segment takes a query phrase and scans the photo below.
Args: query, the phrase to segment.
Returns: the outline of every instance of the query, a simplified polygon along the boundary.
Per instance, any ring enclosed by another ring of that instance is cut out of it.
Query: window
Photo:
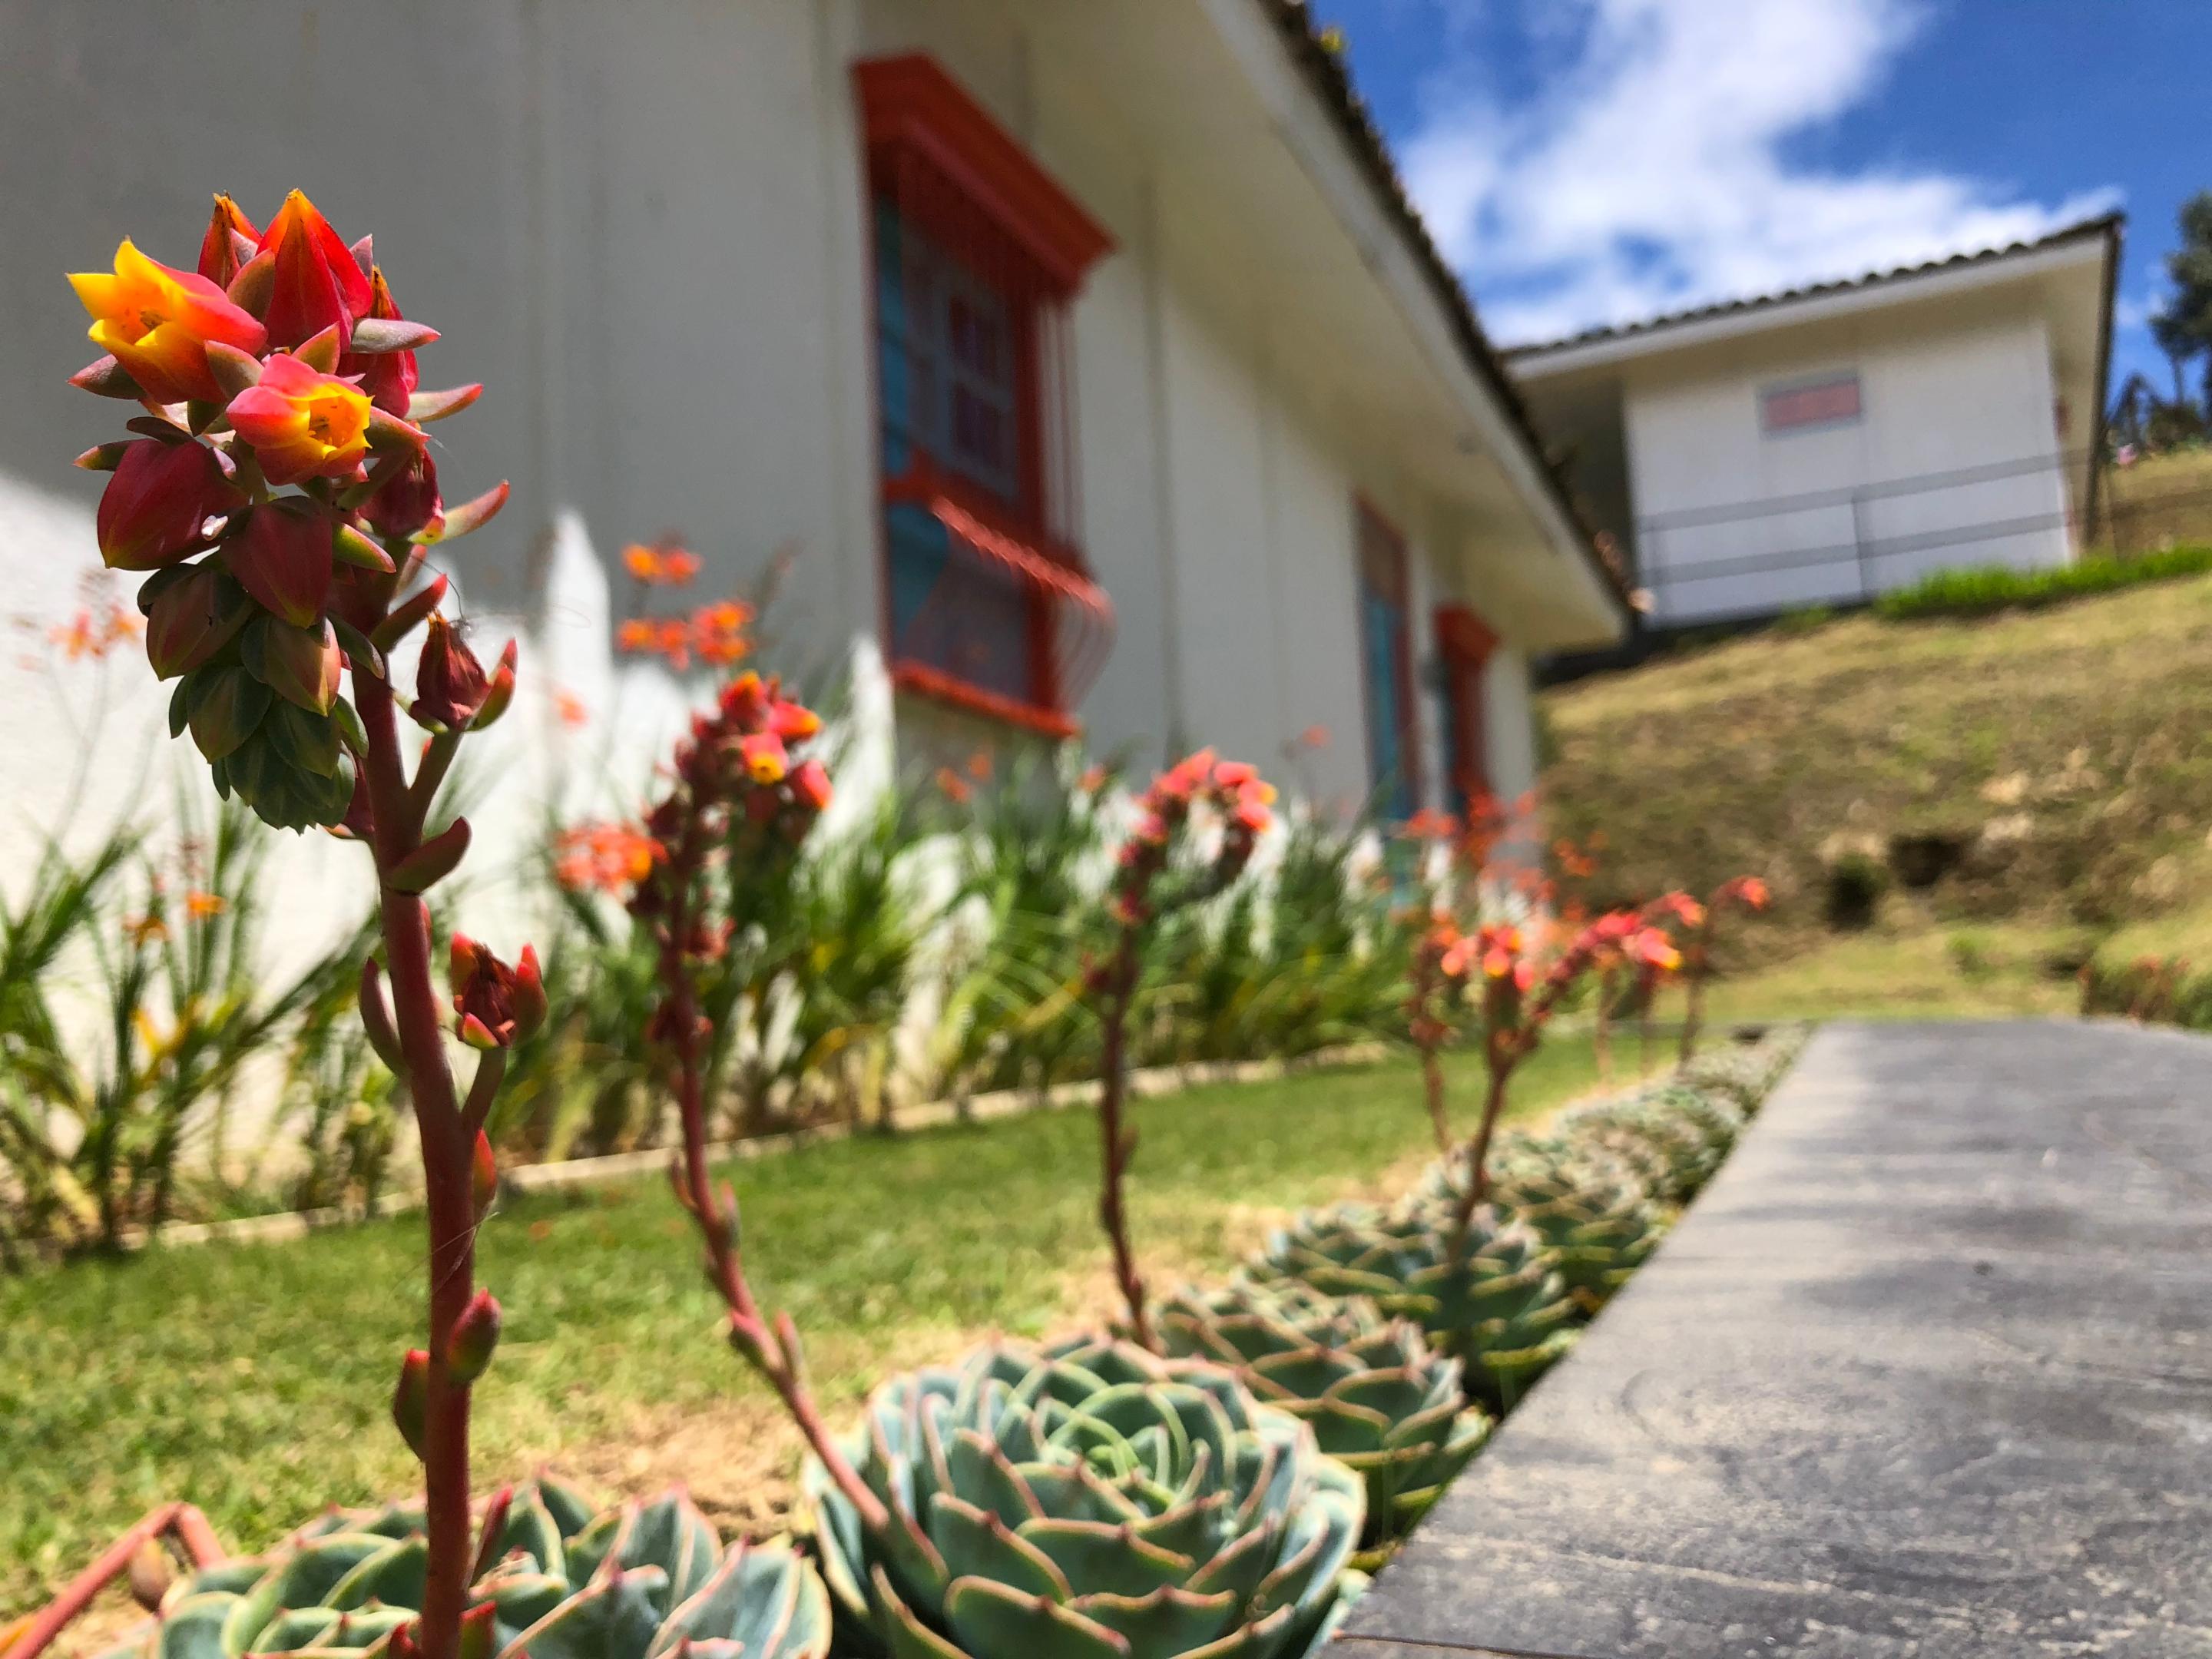
[[[1438,607],[1436,616],[1446,775],[1446,805],[1453,812],[1465,815],[1472,805],[1492,793],[1488,766],[1484,679],[1498,637],[1474,611],[1465,605],[1449,605]]]
[[[1851,424],[1862,418],[1861,386],[1858,374],[1852,372],[1763,389],[1759,395],[1762,430],[1768,434]]]
[[[1419,808],[1421,791],[1409,639],[1410,592],[1407,550],[1402,539],[1388,522],[1362,501],[1357,507],[1359,629],[1370,781],[1378,808],[1392,817],[1408,817]]]
[[[867,132],[883,513],[886,654],[899,687],[1061,736],[1075,730],[1067,711],[1105,653],[1113,613],[1076,547],[1067,310],[1085,271],[1109,246],[1100,230],[930,58],[910,57],[862,64],[855,73]]]

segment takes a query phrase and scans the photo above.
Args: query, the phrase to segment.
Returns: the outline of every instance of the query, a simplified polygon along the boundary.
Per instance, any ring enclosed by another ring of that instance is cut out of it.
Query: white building
[[[640,757],[665,742],[674,699],[607,652],[623,545],[673,530],[708,559],[701,597],[732,591],[787,550],[791,569],[768,624],[781,667],[888,664],[861,705],[894,710],[898,753],[924,766],[1048,732],[1151,764],[1200,741],[1279,770],[1326,801],[1441,802],[1462,777],[1516,793],[1532,779],[1527,659],[1616,638],[1628,614],[1460,292],[1404,204],[1379,143],[1297,0],[407,0],[343,8],[276,0],[151,8],[143,0],[0,0],[0,190],[13,230],[0,240],[0,603],[40,629],[74,606],[100,481],[68,465],[118,416],[64,382],[92,354],[64,271],[104,267],[121,239],[187,265],[217,188],[261,217],[298,185],[351,238],[369,230],[403,307],[445,331],[423,355],[424,385],[485,381],[478,407],[437,431],[452,495],[512,477],[515,504],[453,557],[468,605],[527,635],[510,757],[541,798],[615,736]],[[52,823],[70,793],[92,669],[31,667],[0,661],[9,835]],[[113,691],[87,813],[155,805],[166,794],[161,693],[132,660]]]
[[[1591,514],[1626,550],[1656,629],[1865,599],[1948,567],[2001,565],[2032,569],[2071,561],[2094,515],[2121,221],[2117,216],[2082,223],[2031,244],[1653,319],[1509,352],[1510,365]]]

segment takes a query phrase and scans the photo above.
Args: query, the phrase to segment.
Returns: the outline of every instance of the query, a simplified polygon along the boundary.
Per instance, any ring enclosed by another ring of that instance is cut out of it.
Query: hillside
[[[1991,922],[2094,944],[2123,927],[2136,938],[2212,901],[2212,577],[2196,577],[1982,621],[1887,622],[1861,616],[1795,631],[1784,628],[1551,691],[1542,702],[1548,760],[1544,787],[1557,832],[1578,841],[1602,827],[1608,838],[1601,880],[1624,896],[1682,884],[1701,890],[1741,870],[1764,874],[1780,901],[1754,951],[1767,963],[1833,944],[1828,908],[1853,877],[1874,870],[1881,885],[1873,933],[1894,936]]]

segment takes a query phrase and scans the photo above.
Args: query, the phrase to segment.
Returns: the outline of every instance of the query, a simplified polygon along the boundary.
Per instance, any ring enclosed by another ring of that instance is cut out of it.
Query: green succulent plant
[[[1359,1474],[1366,1487],[1366,1544],[1373,1547],[1405,1534],[1487,1439],[1494,1423],[1486,1414],[1462,1402],[1462,1363],[1433,1351],[1416,1322],[1387,1316],[1368,1297],[1336,1297],[1294,1281],[1264,1286],[1243,1280],[1212,1291],[1188,1288],[1161,1303],[1156,1321],[1160,1340],[1170,1356],[1212,1361],[1232,1370],[1253,1397],[1310,1423],[1322,1450]]]
[[[1747,1114],[1756,1113],[1802,1049],[1805,1034],[1800,1028],[1784,1027],[1769,1033],[1756,1042],[1711,1049],[1698,1055],[1681,1069],[1678,1081],[1729,1097]]]
[[[1594,1103],[1564,1115],[1559,1122],[1560,1137],[1588,1157],[1610,1156],[1637,1171],[1659,1202],[1678,1206],[1687,1202],[1712,1175],[1726,1152],[1726,1142],[1717,1142],[1707,1123],[1680,1110],[1681,1101],[1637,1094],[1622,1099]]]
[[[1467,1395],[1495,1411],[1508,1408],[1572,1346],[1575,1310],[1553,1252],[1534,1231],[1486,1205],[1478,1209],[1463,1246],[1454,1251],[1449,1230],[1416,1204],[1392,1211],[1356,1205],[1306,1212],[1274,1237],[1246,1271],[1261,1283],[1297,1280],[1330,1296],[1369,1296],[1384,1313],[1414,1319],[1440,1351],[1463,1362]]]
[[[1556,1255],[1561,1276],[1580,1307],[1591,1312],[1602,1306],[1656,1249],[1665,1225],[1638,1170],[1603,1153],[1594,1156],[1568,1142],[1516,1135],[1503,1138],[1493,1157],[1489,1201],[1528,1226]],[[1465,1161],[1453,1158],[1432,1165],[1413,1199],[1439,1228],[1446,1226],[1463,1190]]]
[[[482,1553],[470,1598],[472,1617],[489,1621],[487,1653],[521,1659],[659,1659],[687,1650],[697,1659],[823,1659],[830,1649],[832,1615],[823,1583],[811,1567],[783,1546],[722,1545],[711,1524],[680,1492],[595,1515],[571,1488],[542,1477],[494,1500],[484,1516],[495,1539]],[[331,1510],[266,1554],[222,1564],[178,1581],[165,1595],[156,1620],[101,1659],[239,1659],[254,1654],[379,1655],[418,1613],[423,1596],[427,1543],[420,1504],[394,1504],[379,1511]]]
[[[861,1478],[890,1512],[889,1527],[873,1533],[813,1459],[805,1481],[817,1516],[824,1574],[842,1612],[842,1639],[856,1651],[887,1652],[897,1659],[1175,1659],[1175,1656],[1300,1659],[1325,1640],[1357,1576],[1345,1571],[1363,1529],[1365,1506],[1360,1478],[1320,1451],[1311,1428],[1291,1415],[1257,1404],[1226,1369],[1163,1359],[1131,1345],[1088,1339],[1045,1350],[999,1342],[977,1348],[956,1365],[903,1374],[878,1386],[848,1451]]]

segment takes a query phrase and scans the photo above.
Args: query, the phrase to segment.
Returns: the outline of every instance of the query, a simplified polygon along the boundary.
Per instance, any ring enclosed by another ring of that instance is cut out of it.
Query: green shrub
[[[2033,572],[1992,566],[1942,571],[1881,597],[1874,605],[1877,615],[1888,621],[1984,616],[2010,610],[2032,609],[2148,582],[2174,580],[2212,571],[2212,544],[2187,544],[2124,560],[2106,555],[2087,557],[2071,565]]]

